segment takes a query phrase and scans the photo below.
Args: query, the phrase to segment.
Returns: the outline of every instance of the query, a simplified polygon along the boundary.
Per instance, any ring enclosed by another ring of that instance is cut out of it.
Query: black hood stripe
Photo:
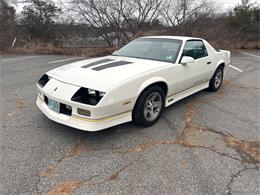
[[[116,61],[118,62],[114,62],[103,65],[93,68],[91,69],[94,70],[98,71],[102,70],[115,67],[121,66],[133,63],[134,62],[120,61]]]
[[[96,61],[86,65],[82,66],[82,68],[87,68],[97,65],[109,62],[114,61],[113,59],[103,59]]]

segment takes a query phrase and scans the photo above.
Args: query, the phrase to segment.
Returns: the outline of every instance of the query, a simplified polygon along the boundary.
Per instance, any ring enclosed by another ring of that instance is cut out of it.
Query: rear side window
[[[203,42],[204,41],[198,40],[190,40],[192,41],[187,41],[184,48],[182,56],[189,56],[195,58],[193,59],[198,59],[208,56],[208,53],[206,48]]]

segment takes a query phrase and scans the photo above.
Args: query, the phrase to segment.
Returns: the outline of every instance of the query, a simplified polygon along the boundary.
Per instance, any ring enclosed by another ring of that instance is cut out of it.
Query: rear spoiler
[[[226,64],[229,64],[227,65],[231,64],[231,52],[227,50],[219,50],[219,52],[222,52],[227,54]]]

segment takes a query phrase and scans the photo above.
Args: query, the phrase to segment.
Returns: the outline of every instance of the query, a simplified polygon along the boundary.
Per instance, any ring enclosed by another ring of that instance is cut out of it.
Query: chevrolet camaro
[[[38,107],[49,119],[68,126],[87,131],[96,131],[104,129],[120,124],[133,121],[137,124],[145,127],[153,125],[159,120],[164,108],[188,96],[204,89],[211,91],[217,91],[221,86],[223,78],[225,66],[230,65],[230,52],[225,50],[219,50],[215,49],[205,40],[199,38],[170,36],[151,36],[136,39],[120,49],[116,51],[110,56],[96,58],[80,61],[59,67],[48,72],[41,77],[37,83],[38,93],[36,102]]]

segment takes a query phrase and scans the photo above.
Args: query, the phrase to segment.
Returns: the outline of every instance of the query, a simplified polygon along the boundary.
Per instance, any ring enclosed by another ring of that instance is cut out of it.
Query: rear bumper
[[[58,123],[78,129],[86,131],[97,131],[101,130],[120,124],[128,122],[132,120],[132,113],[131,111],[117,114],[115,115],[99,119],[90,119],[72,114],[71,116],[65,115],[66,114],[56,113],[57,112],[51,110],[42,99],[38,96],[37,97],[36,103],[39,109],[50,119]]]

